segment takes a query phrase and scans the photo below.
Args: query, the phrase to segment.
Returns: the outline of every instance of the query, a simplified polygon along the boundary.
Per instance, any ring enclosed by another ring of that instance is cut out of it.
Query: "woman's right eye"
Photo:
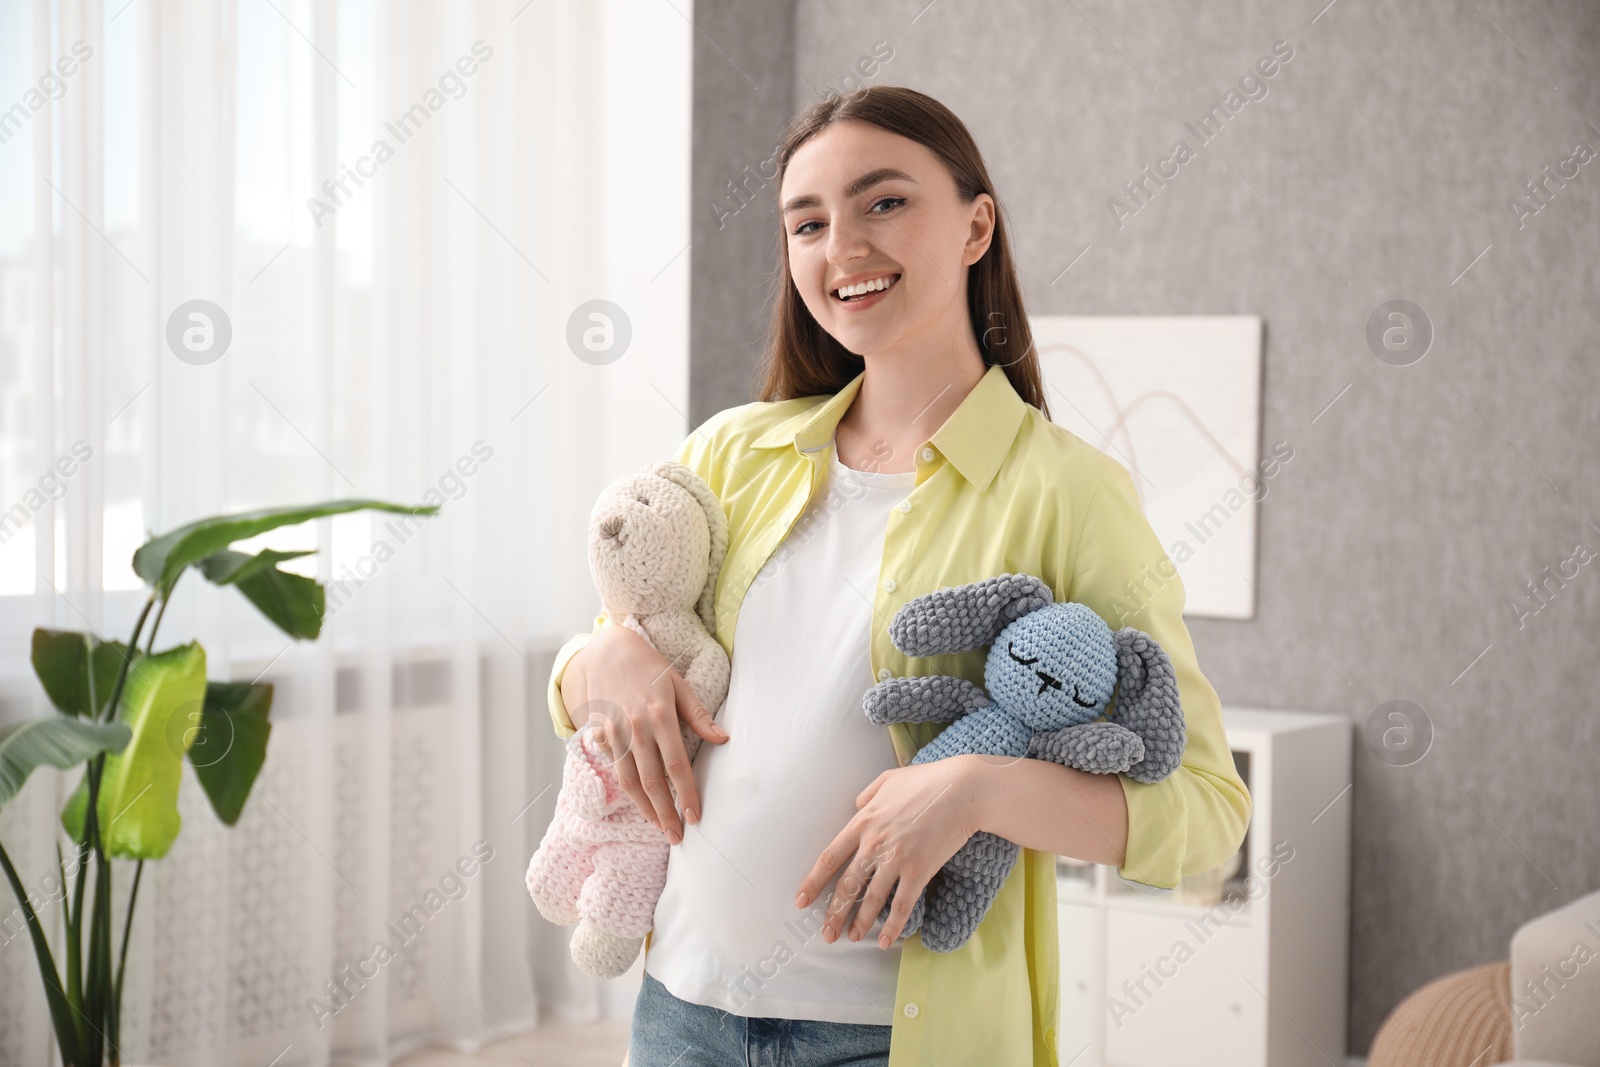
[[[809,220],[797,226],[792,235],[806,235],[815,231],[808,231],[804,227],[816,225],[820,227],[820,223],[814,220]]]

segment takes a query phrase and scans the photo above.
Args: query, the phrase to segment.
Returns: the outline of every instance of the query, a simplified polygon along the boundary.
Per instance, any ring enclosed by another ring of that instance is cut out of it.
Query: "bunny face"
[[[711,535],[707,515],[700,501],[684,486],[652,472],[623,478],[604,489],[591,514],[589,533],[589,560],[592,577],[607,608],[616,612],[646,615],[674,609],[693,608],[707,581]]]
[[[1116,651],[1108,625],[1092,610],[1080,603],[1050,604],[1024,615],[1005,626],[991,643],[985,666],[985,683],[991,697],[1034,731],[1047,731],[1094,721],[1104,712],[1119,678]]]

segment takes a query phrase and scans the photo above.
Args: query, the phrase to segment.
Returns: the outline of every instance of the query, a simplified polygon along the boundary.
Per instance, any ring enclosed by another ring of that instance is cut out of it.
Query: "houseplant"
[[[318,637],[325,609],[324,587],[315,580],[279,569],[279,563],[310,553],[267,549],[251,556],[228,546],[274,529],[332,515],[370,509],[424,516],[436,514],[441,505],[410,506],[359,499],[206,518],[149,540],[133,556],[133,569],[150,590],[127,644],[76,631],[35,629],[31,665],[57,713],[0,727],[0,809],[13,798],[33,770],[46,764],[65,770],[83,763],[86,772],[62,813],[62,824],[75,847],[74,879],[69,880],[59,843],[56,862],[65,910],[64,973],[58,970],[45,930],[2,842],[0,864],[27,922],[64,1067],[118,1067],[121,1002],[129,938],[144,862],[165,857],[181,828],[177,799],[183,760],[188,759],[217,816],[228,826],[236,824],[267,752],[271,684],[207,681],[204,649],[197,641],[154,652],[156,631],[179,578],[192,567],[214,584],[235,587],[273,623],[296,641]],[[119,949],[113,954],[111,859],[136,861]],[[91,865],[95,883],[85,916],[85,893]],[[157,611],[147,636],[142,632],[153,608]]]

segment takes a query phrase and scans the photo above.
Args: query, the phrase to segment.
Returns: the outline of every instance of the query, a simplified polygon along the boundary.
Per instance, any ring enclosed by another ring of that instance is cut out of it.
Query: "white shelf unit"
[[[1132,888],[1109,867],[1059,862],[1058,900],[1061,952],[1061,1005],[1057,1042],[1061,1067],[1320,1067],[1345,1063],[1353,721],[1339,715],[1224,707],[1227,740],[1254,802],[1238,873],[1225,885],[1222,904],[1192,905]]]

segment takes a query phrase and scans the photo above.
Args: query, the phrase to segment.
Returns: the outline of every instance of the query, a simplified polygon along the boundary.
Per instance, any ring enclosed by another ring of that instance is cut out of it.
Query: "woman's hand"
[[[619,784],[647,819],[664,832],[672,845],[681,842],[683,832],[671,791],[675,790],[688,823],[699,822],[700,801],[678,724],[680,717],[701,738],[719,744],[729,739],[681,676],[650,643],[627,627],[613,625],[602,628],[569,660],[561,682],[562,699],[570,711],[574,726],[581,730],[592,723],[615,764]]]
[[[849,864],[836,885],[825,919],[824,940],[832,944],[849,919],[851,909],[859,899],[860,907],[850,930],[851,940],[860,940],[872,926],[892,890],[895,898],[879,936],[879,946],[888,949],[900,932],[922,890],[940,868],[980,827],[979,756],[961,755],[922,764],[907,765],[883,772],[856,797],[858,811],[827,847],[800,886],[796,907],[805,907],[843,864]]]

